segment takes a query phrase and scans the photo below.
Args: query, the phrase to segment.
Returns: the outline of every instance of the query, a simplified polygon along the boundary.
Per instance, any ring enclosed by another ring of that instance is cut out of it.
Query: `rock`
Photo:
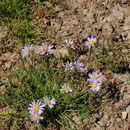
[[[113,30],[113,27],[109,24],[111,23],[105,23],[102,28],[102,33],[105,37],[109,38],[112,34]]]
[[[127,36],[127,40],[130,40],[130,32],[128,32]]]
[[[92,24],[96,22],[94,16],[93,12],[91,12],[87,14],[87,19],[90,24]]]
[[[83,15],[85,15],[85,17],[88,13],[88,9],[84,9],[83,11]]]
[[[125,90],[125,87],[123,85],[120,91],[121,95]]]
[[[80,116],[74,115],[75,116],[71,119],[74,121],[79,125],[82,123],[82,120]]]
[[[6,62],[5,65],[5,66],[8,70],[11,66],[11,62]]]
[[[112,13],[111,11],[113,17],[121,22],[123,21],[125,16],[123,11],[115,9],[112,9]]]
[[[123,29],[124,31],[128,31],[130,28],[130,26],[129,25],[125,25],[124,23]]]
[[[130,124],[130,104],[126,109],[126,111],[128,114],[128,121]]]
[[[116,130],[116,128],[114,127],[110,127],[109,130]]]
[[[69,56],[69,52],[67,48],[65,47],[61,47],[63,48],[57,48],[56,51],[55,49],[53,53],[56,58],[59,58],[60,56],[64,57]]]
[[[85,55],[80,55],[79,60],[82,61],[86,61],[87,56]]]
[[[125,102],[130,101],[130,94],[126,93],[125,92],[123,99],[127,101]]]
[[[121,118],[117,118],[115,121],[118,123],[122,123],[120,122],[122,121]]]
[[[130,16],[128,16],[125,20],[125,24],[129,24],[128,25],[130,24]],[[130,27],[129,27],[129,28],[130,28]]]
[[[122,118],[124,121],[127,117],[127,114],[129,114],[125,111],[123,112],[122,113]]]
[[[9,60],[12,62],[17,62],[17,60],[18,60],[20,56],[18,54],[14,53],[9,57]]]

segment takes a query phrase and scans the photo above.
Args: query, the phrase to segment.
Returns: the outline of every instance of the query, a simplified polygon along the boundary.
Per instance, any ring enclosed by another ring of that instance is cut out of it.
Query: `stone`
[[[116,120],[115,121],[120,124],[122,120],[120,119],[122,118],[116,118]]]
[[[128,121],[130,124],[130,104],[126,109],[126,111],[128,114]]]
[[[112,13],[111,11],[113,17],[121,22],[124,20],[125,15],[123,11],[115,9],[112,9]]]
[[[110,127],[109,130],[116,130],[116,128],[114,127]]]
[[[130,16],[128,16],[125,20],[125,24],[128,24],[129,26],[130,22]]]
[[[82,121],[81,117],[76,115],[72,118],[79,126],[82,122],[80,121]]]
[[[90,24],[92,24],[96,22],[94,16],[93,12],[91,12],[87,14],[87,19]]]
[[[83,15],[85,15],[86,16],[88,12],[88,9],[84,9],[83,11]]]
[[[130,94],[126,93],[126,95],[125,93],[123,99],[127,101],[130,101]]]
[[[69,52],[68,48],[64,47],[60,48],[57,48],[56,51],[55,49],[53,53],[56,58],[59,58],[60,56],[63,57],[69,56]]]
[[[127,117],[128,113],[125,111],[123,111],[122,114],[122,118],[124,121]]]
[[[82,61],[86,61],[87,56],[85,55],[80,55],[79,60]]]
[[[102,33],[105,37],[109,38],[112,34],[113,30],[113,27],[109,24],[111,23],[105,23],[102,28]]]
[[[5,65],[5,66],[8,70],[11,66],[11,62],[6,62]]]

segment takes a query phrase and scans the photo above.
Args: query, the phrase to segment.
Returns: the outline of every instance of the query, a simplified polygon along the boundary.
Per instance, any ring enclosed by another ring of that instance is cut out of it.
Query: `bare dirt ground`
[[[37,14],[39,19],[35,19],[31,21],[38,24],[37,28],[44,29],[48,30],[45,35],[45,39],[51,39],[55,38],[59,46],[64,39],[73,39],[77,42],[80,42],[88,36],[91,35],[101,39],[99,40],[101,45],[104,39],[110,41],[114,44],[125,41],[130,41],[130,0],[121,0],[115,3],[111,0],[64,0],[58,4],[55,10],[56,12],[56,17],[52,18],[42,18],[42,16]],[[110,87],[112,83],[115,85],[113,95],[109,94],[105,96],[108,97],[113,96],[113,102],[112,100],[102,106],[101,110],[97,113],[92,115],[93,123],[89,123],[85,120],[83,120],[77,117],[75,120],[78,125],[81,126],[81,130],[129,130],[130,128],[130,75],[128,71],[123,74],[117,74],[110,71],[106,72],[106,76],[112,74],[112,78],[110,80]],[[11,70],[15,70],[18,66],[17,61],[19,57],[17,50],[17,44],[21,42],[20,40],[15,37],[9,36],[10,32],[5,25],[1,25],[0,27],[2,31],[0,31],[0,78],[2,79],[0,83],[1,89],[5,89],[8,82],[7,78],[3,76],[3,72],[7,74],[11,72]],[[37,23],[45,23],[42,25]],[[114,82],[118,80],[118,84]],[[123,51],[129,51],[128,49]],[[1,108],[5,108],[2,105]],[[71,125],[73,130],[73,125]]]

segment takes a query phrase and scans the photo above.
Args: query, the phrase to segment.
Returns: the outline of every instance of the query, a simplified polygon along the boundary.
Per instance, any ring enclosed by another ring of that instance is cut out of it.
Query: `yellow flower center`
[[[39,110],[39,105],[34,105],[33,108],[35,110]]]
[[[9,111],[4,111],[3,114],[5,114],[5,115],[9,114]]]
[[[29,50],[28,48],[27,53],[30,54],[31,52],[30,48]]]
[[[44,47],[44,51],[48,51],[48,47]]]
[[[79,65],[76,66],[78,70],[79,69],[82,67]]]
[[[48,100],[46,102],[47,105],[51,104],[51,102],[52,101]]]
[[[64,88],[64,90],[66,93],[69,89],[70,88]]]
[[[94,41],[90,40],[89,43],[90,45],[94,44]]]
[[[97,76],[93,76],[92,79],[93,80],[97,80],[99,78]]]
[[[66,66],[66,68],[68,71],[71,67],[70,66]]]
[[[92,88],[96,88],[97,84],[96,83],[92,83]]]
[[[38,118],[39,116],[40,115],[36,113],[34,114],[33,115],[34,118]]]

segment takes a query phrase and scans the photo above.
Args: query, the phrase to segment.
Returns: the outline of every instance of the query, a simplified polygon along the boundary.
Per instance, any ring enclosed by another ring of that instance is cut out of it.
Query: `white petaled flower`
[[[23,47],[22,52],[22,57],[27,57],[31,55],[32,55],[32,53],[34,49],[35,48],[31,45],[29,46],[27,46]]]
[[[30,115],[31,122],[32,121],[39,123],[37,122],[41,119],[44,119],[44,117],[40,116],[40,114],[35,112],[31,112]]]
[[[44,99],[44,104],[42,105],[47,106],[50,108],[53,108],[56,103],[55,98],[50,99],[50,97],[46,97],[42,99]]]
[[[36,101],[38,102],[32,101],[31,104],[30,103],[28,109],[30,113],[34,113],[35,112],[39,114],[41,114],[43,112],[44,108],[44,105],[40,102],[42,101]]]
[[[95,91],[99,91],[101,88],[101,83],[97,82],[90,82],[88,86],[92,87],[90,89],[90,90]]]
[[[94,45],[97,41],[97,39],[93,37],[89,37],[88,37],[86,42],[85,40],[85,45],[89,47],[90,48],[94,46]]]
[[[86,80],[90,82],[98,81],[96,82],[101,82],[103,78],[102,73],[93,72],[88,74],[89,78],[89,79]]]
[[[44,43],[42,43],[42,45],[39,49],[41,55],[44,55],[46,53],[51,53],[55,50],[51,49],[55,46]]]
[[[63,64],[64,69],[65,71],[69,71],[74,69],[73,63],[71,61],[70,64],[67,60],[67,63]]]
[[[65,83],[64,84],[62,87],[63,88],[59,90],[63,93],[67,93],[72,92],[72,90],[69,86],[69,84]]]
[[[64,41],[65,45],[62,46],[68,47],[74,49],[75,49],[74,45],[74,41],[73,40],[69,40],[65,39]]]
[[[85,70],[84,65],[82,62],[76,61],[74,63],[76,69],[82,71],[84,71]]]

